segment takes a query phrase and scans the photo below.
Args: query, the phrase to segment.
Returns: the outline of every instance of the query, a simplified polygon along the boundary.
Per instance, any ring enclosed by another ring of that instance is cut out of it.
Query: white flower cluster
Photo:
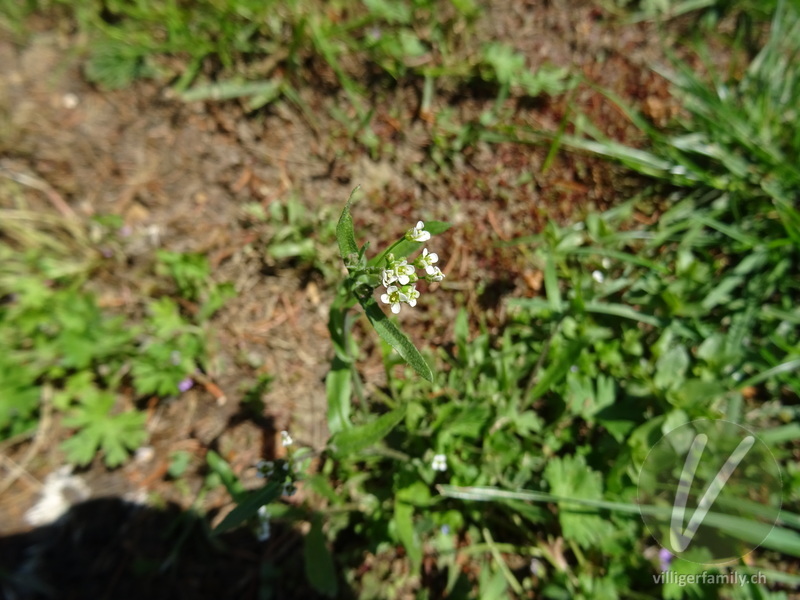
[[[391,305],[391,309],[394,314],[400,313],[401,303],[407,303],[411,308],[415,306],[420,293],[416,288],[416,283],[419,279],[416,273],[417,268],[425,271],[425,280],[429,282],[441,282],[445,276],[438,267],[433,265],[438,262],[438,255],[434,253],[429,253],[426,247],[422,253],[410,265],[405,258],[395,260],[394,254],[389,254],[386,267],[382,270],[382,283],[387,292],[381,295],[381,302]],[[405,238],[410,241],[424,242],[430,239],[431,233],[424,230],[424,222],[419,221],[416,226],[406,231]]]
[[[281,443],[284,448],[293,444],[293,440],[290,435],[287,431],[284,430],[280,432],[281,438]]]
[[[269,479],[281,476],[278,472],[279,467],[284,473],[283,477],[284,481],[282,485],[282,495],[287,496],[292,496],[296,493],[297,489],[294,481],[295,477],[294,473],[290,469],[289,461],[281,460],[275,462],[260,460],[256,466],[256,475],[260,478],[264,478]]]
[[[443,472],[447,470],[447,459],[445,454],[436,454],[433,458],[431,466],[432,470]]]

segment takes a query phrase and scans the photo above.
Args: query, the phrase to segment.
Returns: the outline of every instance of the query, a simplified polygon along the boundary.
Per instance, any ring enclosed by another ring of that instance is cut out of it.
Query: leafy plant
[[[456,339],[452,351],[438,353],[449,367],[437,371],[434,380],[392,377],[397,359],[387,358],[388,391],[378,401],[391,409],[372,424],[380,432],[379,421],[396,422],[380,446],[371,445],[333,454],[326,468],[343,496],[332,505],[331,526],[343,540],[356,536],[353,552],[387,542],[404,546],[410,583],[425,557],[441,568],[447,592],[467,582],[451,555],[429,554],[446,536],[465,560],[488,559],[473,585],[498,595],[542,593],[588,598],[660,593],[651,575],[657,568],[636,500],[639,469],[651,446],[665,433],[695,418],[744,419],[766,439],[783,440],[771,446],[776,456],[786,456],[781,422],[760,398],[794,389],[791,355],[776,355],[776,325],[786,337],[789,328],[773,320],[771,302],[785,302],[796,294],[794,284],[775,288],[765,263],[781,268],[778,254],[747,275],[755,280],[739,296],[714,298],[714,291],[745,262],[732,259],[715,280],[696,277],[698,265],[715,263],[704,251],[731,252],[737,245],[696,232],[696,212],[680,210],[683,236],[675,238],[676,222],[668,218],[649,231],[620,229],[633,207],[629,204],[565,229],[551,224],[543,235],[525,240],[537,247],[530,259],[543,269],[546,297],[516,300],[517,316],[496,338],[484,331],[471,338],[466,314],[462,312],[455,324]],[[794,557],[800,537],[790,524],[767,542],[767,547]],[[540,578],[505,565],[512,562],[536,563]],[[672,597],[701,593],[701,587],[670,588]],[[316,478],[306,482],[327,499],[331,492]],[[716,525],[744,535],[731,520],[720,517]],[[558,504],[557,514],[524,500]],[[692,263],[685,261],[686,247],[700,253]],[[749,314],[747,298],[766,311]],[[798,341],[792,333],[784,345],[795,349]],[[336,509],[349,506],[359,507],[342,516]],[[758,527],[757,513],[750,514],[751,529]],[[492,506],[474,504],[476,500],[493,500]],[[794,497],[799,491],[793,486],[783,492]],[[702,597],[717,597],[716,592],[702,590]],[[360,411],[374,410],[368,403],[358,405]]]
[[[424,269],[427,282],[440,281],[444,276],[434,264],[439,258],[436,254],[428,254],[427,249],[412,263],[408,264],[408,257],[433,235],[446,231],[450,225],[430,221],[425,230],[421,221],[396,242],[369,261],[365,255],[368,245],[357,247],[350,210],[351,196],[340,217],[335,231],[341,256],[348,271],[348,276],[338,289],[336,298],[331,306],[328,328],[334,345],[335,357],[326,381],[328,396],[328,424],[336,444],[336,434],[346,435],[345,431],[351,428],[349,418],[352,389],[360,390],[360,381],[354,367],[355,347],[350,335],[352,320],[349,310],[357,303],[361,305],[370,324],[382,339],[423,378],[431,381],[432,373],[424,358],[412,343],[382,312],[373,296],[374,289],[382,284],[387,290],[381,297],[382,302],[391,306],[392,312],[399,313],[401,305],[414,306],[420,294],[416,289],[416,268]],[[368,429],[361,429],[366,436]]]
[[[181,385],[206,359],[207,334],[201,326],[230,294],[230,286],[210,286],[208,264],[202,256],[161,253],[159,271],[171,274],[184,299],[200,302],[195,323],[186,320],[175,301],[167,297],[149,300],[150,315],[135,323],[100,308],[95,295],[83,286],[83,278],[93,265],[66,268],[70,254],[30,225],[12,230],[14,237],[27,248],[24,254],[13,254],[10,248],[0,246],[0,254],[5,255],[0,280],[0,376],[5,396],[0,406],[0,434],[3,438],[27,432],[36,427],[43,402],[52,402],[52,408],[64,415],[62,425],[75,432],[62,446],[70,463],[88,464],[100,450],[108,467],[118,466],[146,440],[145,415],[131,406],[122,410],[121,396],[133,394],[166,396],[180,392]]]
[[[102,450],[106,465],[110,467],[120,466],[128,457],[129,452],[136,450],[147,440],[147,434],[144,428],[146,417],[144,413],[132,410],[114,414],[114,408],[117,403],[114,394],[97,388],[92,383],[84,382],[86,384],[71,390],[77,403],[69,409],[62,425],[78,430],[75,434],[62,444],[67,460],[74,464],[88,464],[94,457],[98,450]]]

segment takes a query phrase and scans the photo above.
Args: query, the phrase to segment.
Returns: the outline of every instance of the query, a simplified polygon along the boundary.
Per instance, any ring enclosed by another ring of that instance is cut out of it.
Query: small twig
[[[227,398],[225,394],[218,385],[215,384],[210,378],[203,374],[196,371],[192,376],[192,378],[199,382],[206,388],[206,390],[214,396],[219,406],[223,405],[227,402]]]
[[[22,185],[38,190],[45,194],[55,208],[61,213],[63,217],[71,219],[77,219],[77,215],[56,190],[46,182],[34,176],[23,173],[12,171],[7,165],[0,162],[0,175],[12,180]]]
[[[4,455],[0,455],[0,460],[6,468],[19,478],[23,478],[29,481],[32,486],[40,489],[43,485],[41,481],[26,470],[18,463],[9,457]],[[0,495],[3,493],[4,489],[0,489]],[[5,481],[2,485],[5,486]]]

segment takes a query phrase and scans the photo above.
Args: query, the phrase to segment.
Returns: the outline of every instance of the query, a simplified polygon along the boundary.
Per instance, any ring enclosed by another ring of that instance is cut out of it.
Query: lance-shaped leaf
[[[347,202],[339,218],[336,229],[336,235],[341,257],[346,263],[349,255],[358,254],[359,250],[355,240],[354,228],[350,208],[353,198],[354,190]]]
[[[328,404],[328,422],[329,430],[332,435],[344,430],[352,428],[350,420],[350,415],[352,384],[351,366],[334,356],[333,364],[326,378],[326,389]]]
[[[336,575],[336,569],[332,555],[327,546],[322,529],[322,519],[319,515],[315,515],[309,532],[305,537],[304,550],[306,575],[309,582],[317,591],[331,598],[336,597],[338,590],[338,583]]]
[[[272,502],[279,498],[283,489],[283,481],[273,481],[262,488],[250,492],[246,497],[238,499],[238,504],[223,520],[214,530],[214,533],[218,534],[232,529],[256,515],[260,507],[264,505]]]
[[[380,416],[375,421],[350,429],[342,431],[333,436],[331,443],[336,455],[340,456],[353,454],[376,444],[380,441],[404,418],[406,410],[405,405]]]
[[[432,371],[421,354],[409,339],[394,324],[383,312],[372,297],[358,299],[364,309],[365,313],[371,324],[380,337],[392,347],[420,376],[429,381],[433,380]]]

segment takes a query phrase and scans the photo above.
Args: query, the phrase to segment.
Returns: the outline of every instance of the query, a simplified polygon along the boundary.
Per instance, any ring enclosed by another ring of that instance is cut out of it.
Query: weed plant
[[[103,260],[113,260],[112,246],[105,246],[106,258],[95,248],[107,243],[110,237],[95,242],[73,222],[27,211],[2,209],[2,233],[8,243],[0,244],[0,389],[4,390],[0,410],[0,439],[26,435],[36,428],[45,414],[63,415],[62,425],[74,432],[62,445],[68,463],[88,465],[100,450],[107,467],[117,466],[146,441],[145,414],[137,408],[137,399],[173,396],[190,387],[196,371],[206,365],[209,338],[204,325],[230,294],[231,287],[210,285],[208,261],[200,255],[159,252],[156,269],[174,281],[179,297],[199,305],[195,316],[187,318],[176,299],[166,296],[148,298],[145,314],[137,323],[100,307],[96,294],[87,287],[86,280]],[[108,230],[108,224],[95,223],[96,231]]]

